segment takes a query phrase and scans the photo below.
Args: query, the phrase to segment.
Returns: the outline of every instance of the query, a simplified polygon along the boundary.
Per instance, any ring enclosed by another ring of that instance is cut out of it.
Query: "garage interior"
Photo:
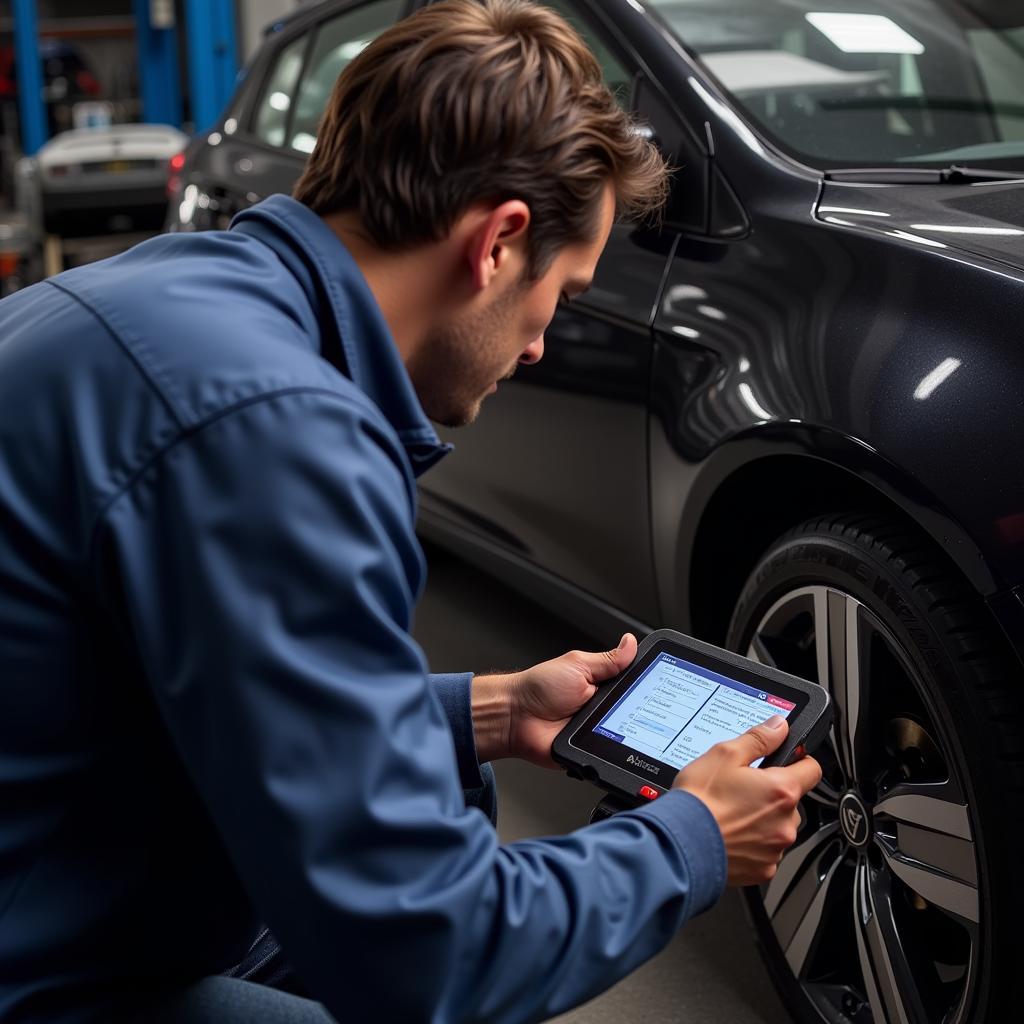
[[[649,463],[627,470],[645,497],[629,511],[649,565],[629,579],[635,551],[596,531],[579,550],[609,552],[628,599],[646,589],[648,605],[625,610],[642,624],[666,609],[690,616],[680,627],[725,647],[737,600],[774,544],[806,527],[906,540],[908,572],[921,565],[939,613],[950,606],[950,635],[998,653],[991,662],[968,650],[985,671],[1024,652],[1024,587],[1013,574],[1024,561],[1024,514],[1019,483],[995,478],[1022,423],[1016,350],[995,369],[988,362],[964,398],[941,405],[1000,337],[1019,323],[1024,207],[1016,152],[1024,149],[1024,10],[971,27],[979,98],[948,95],[917,70],[923,43],[886,17],[837,13],[835,0],[822,0],[816,45],[839,54],[834,68],[791,30],[792,52],[723,51],[693,52],[744,100],[743,119],[691,76],[685,99],[700,110],[701,132],[687,137],[646,73],[624,70],[615,51],[596,50],[606,81],[653,113],[642,129],[675,154],[690,191],[669,210],[665,238],[616,226],[610,240],[617,268],[597,272],[586,312],[559,307],[565,339],[587,342],[562,358],[552,344],[529,403],[496,396],[523,445],[506,467],[540,492],[547,471],[560,502],[562,538],[588,527],[573,519],[576,482],[558,472],[559,460],[600,481],[606,464],[624,465],[639,442]],[[263,198],[245,178],[253,162],[231,150],[240,85],[283,20],[315,6],[313,0],[9,0],[0,6],[0,299],[67,270],[110,257],[161,233],[226,227],[238,210]],[[785,1024],[795,1019],[772,984],[744,898],[729,889],[713,910],[689,923],[665,951],[607,992],[557,1020],[579,1024]],[[536,601],[453,553],[422,531],[430,578],[413,628],[434,672],[515,670],[575,649],[608,649],[617,639],[600,615],[562,618],[543,590]],[[584,783],[516,761],[496,764],[501,841],[568,833],[586,823],[601,793]],[[284,143],[309,76],[289,56],[320,57],[312,32],[259,70],[267,81],[246,109],[256,149],[280,149],[289,174],[315,145],[314,128]],[[894,158],[813,162],[813,153],[764,128],[774,116],[803,145],[816,125],[797,95],[808,81],[852,120],[832,123],[829,145],[855,147],[864,125],[885,123]],[[779,194],[805,212],[800,235],[766,188],[764,215],[779,235],[752,232],[749,197],[724,170],[728,158],[780,165],[779,151],[793,157]],[[979,454],[979,527],[937,509],[933,497],[947,472],[938,447],[956,468]],[[916,703],[876,745],[895,760],[939,761]],[[906,444],[908,464],[934,456],[918,478],[850,430],[837,440],[822,426],[832,414],[886,430]],[[203,138],[196,164],[231,158],[239,179],[234,197],[185,179],[186,147]],[[931,846],[968,863],[976,927],[978,883],[972,831],[959,820]],[[487,411],[465,444],[453,494],[490,456]],[[698,523],[671,523],[705,459],[713,468]],[[604,607],[612,583],[579,557],[577,583]],[[974,945],[937,974],[951,993],[975,965]],[[594,398],[597,444],[575,436],[580,397]],[[462,525],[515,500],[486,480],[480,506]],[[647,362],[633,351],[641,318],[623,313],[627,299],[643,311],[653,354]],[[843,994],[841,1021],[871,1022],[873,1003]],[[537,527],[558,503],[520,499],[515,512]],[[941,590],[952,580],[986,613],[960,622],[961,604]],[[857,17],[889,22],[887,39],[862,45]],[[935,906],[914,891],[898,912],[931,914]],[[1017,721],[992,682],[991,717]],[[782,81],[777,94],[759,97],[755,79],[764,72]],[[805,635],[790,644],[807,665],[817,654]],[[736,437],[741,450],[715,462],[717,441]],[[889,653],[885,680],[914,676]],[[799,331],[824,342],[797,360]],[[855,309],[837,327],[828,316],[848,300]],[[1006,575],[991,570],[989,550],[1006,556]],[[579,504],[595,508],[606,496],[592,488]],[[940,141],[911,150],[928,130]],[[981,532],[992,547],[984,553],[971,542]],[[957,303],[972,312],[965,327],[957,318]],[[448,494],[432,508],[444,523]],[[946,441],[923,442],[940,424]],[[828,362],[848,349],[849,363]]]

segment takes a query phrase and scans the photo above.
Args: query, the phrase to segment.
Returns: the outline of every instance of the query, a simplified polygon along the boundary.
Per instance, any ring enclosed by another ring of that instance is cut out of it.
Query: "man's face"
[[[603,196],[596,235],[592,241],[564,246],[545,273],[534,282],[520,279],[510,282],[483,307],[455,317],[433,331],[408,367],[424,410],[431,419],[448,427],[470,424],[478,415],[483,399],[496,390],[499,382],[510,378],[520,363],[533,364],[543,356],[544,334],[553,317],[560,298],[572,299],[587,289],[610,233],[614,217],[614,195],[610,185]]]

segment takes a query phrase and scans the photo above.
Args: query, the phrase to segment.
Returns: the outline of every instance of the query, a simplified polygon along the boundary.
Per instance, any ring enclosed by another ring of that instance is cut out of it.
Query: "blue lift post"
[[[195,132],[205,131],[213,125],[232,94],[237,74],[237,49],[234,4],[233,0],[186,0],[186,30],[188,42],[190,96]]]
[[[17,69],[20,129],[22,149],[26,155],[34,155],[46,141],[48,132],[46,110],[43,98],[43,81],[35,0],[13,0],[14,26],[14,41]]]
[[[182,120],[182,105],[175,25],[157,27],[153,25],[151,0],[134,0],[139,77],[142,97],[143,120],[150,123],[169,124],[179,128]]]

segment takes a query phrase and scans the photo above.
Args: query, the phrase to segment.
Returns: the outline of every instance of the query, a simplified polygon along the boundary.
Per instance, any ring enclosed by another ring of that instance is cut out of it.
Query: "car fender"
[[[991,595],[997,590],[996,576],[975,540],[924,485],[861,439],[808,423],[769,423],[749,428],[721,443],[704,460],[687,466],[671,455],[676,471],[673,486],[660,489],[655,518],[677,499],[674,526],[655,523],[653,547],[663,619],[691,630],[702,620],[698,605],[705,597],[691,589],[701,578],[701,563],[720,563],[724,571],[711,573],[712,586],[738,590],[759,556],[777,536],[815,514],[851,510],[851,504],[836,509],[834,501],[858,502],[868,510],[888,509],[905,521],[915,523],[942,549],[978,594]],[[805,491],[780,490],[770,484],[775,475],[790,478],[802,466],[820,473],[806,476]],[[730,531],[729,553],[708,549],[716,524]],[[666,456],[667,442],[655,429],[652,438],[652,471]],[[740,562],[729,584],[724,566],[732,557]],[[735,595],[719,593],[717,599],[726,603]],[[729,526],[725,527],[721,511],[727,511]]]

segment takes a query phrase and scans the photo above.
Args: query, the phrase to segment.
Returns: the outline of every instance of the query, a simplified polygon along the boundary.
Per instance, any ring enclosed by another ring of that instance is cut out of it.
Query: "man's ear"
[[[480,292],[499,276],[506,281],[520,279],[526,266],[528,230],[531,218],[529,206],[521,200],[508,200],[490,210],[476,222],[470,233],[465,255],[469,261],[474,289]]]

